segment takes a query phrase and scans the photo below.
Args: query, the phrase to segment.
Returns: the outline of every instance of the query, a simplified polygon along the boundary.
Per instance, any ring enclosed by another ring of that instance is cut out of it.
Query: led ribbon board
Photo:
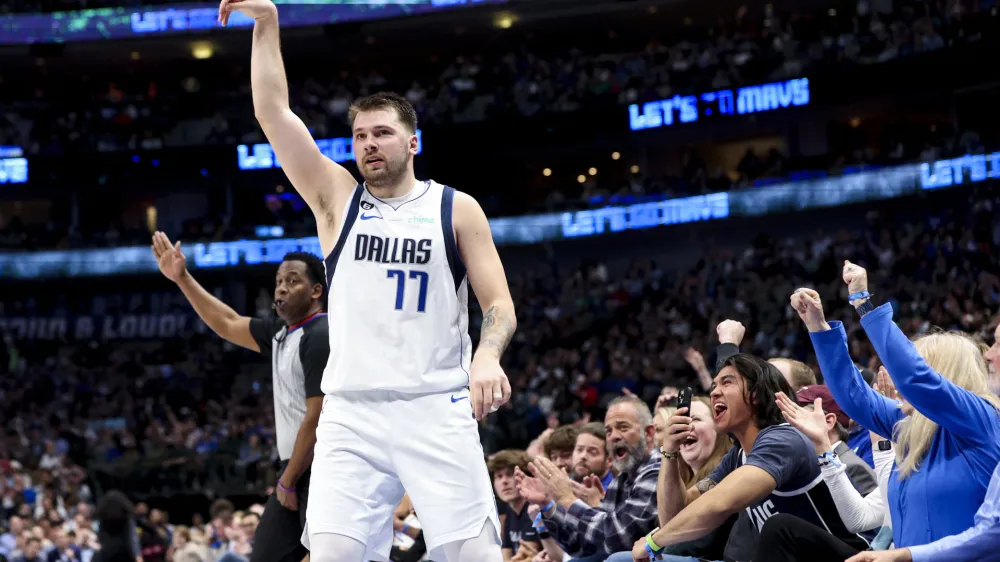
[[[800,78],[781,82],[723,90],[687,96],[676,95],[670,98],[629,106],[629,126],[632,131],[650,129],[698,122],[701,118],[741,115],[749,115],[795,107],[807,106],[810,102],[809,82],[807,78]]]
[[[650,229],[662,226],[719,220],[734,216],[749,217],[847,205],[910,196],[929,189],[943,189],[1000,177],[1000,156],[1000,152],[987,155],[973,155],[930,163],[912,163],[889,167],[871,167],[848,170],[841,174],[790,180],[779,183],[705,195],[643,202],[570,212],[495,218],[489,220],[494,240],[499,245],[530,244],[553,240],[589,237],[609,233]],[[0,253],[0,280],[156,273],[158,268],[148,246],[135,247]],[[302,251],[323,255],[317,236],[301,238],[274,238],[188,244],[183,248],[190,268],[204,269],[279,263],[287,252]]]
[[[28,180],[28,162],[26,158],[23,158],[23,151],[20,147],[14,146],[0,146],[0,185],[5,184],[15,184],[26,183]]]
[[[37,14],[0,14],[0,44],[28,44],[36,42],[61,42],[115,39],[149,35],[165,35],[217,29],[218,3],[180,3],[167,6],[132,8],[108,8]],[[298,27],[397,17],[485,4],[502,4],[508,0],[334,0],[294,2],[287,0],[277,0],[282,27]],[[232,13],[228,26],[235,28],[252,26],[252,19],[240,13]]]

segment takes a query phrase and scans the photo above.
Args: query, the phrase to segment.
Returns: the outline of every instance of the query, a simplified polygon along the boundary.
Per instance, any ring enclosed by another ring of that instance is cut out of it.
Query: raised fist
[[[868,290],[868,286],[867,271],[862,267],[845,259],[843,270],[843,279],[848,288],[849,294],[854,294],[866,291]],[[851,304],[854,305],[853,301]]]
[[[741,343],[746,331],[746,329],[742,323],[738,321],[727,319],[720,323],[717,327],[717,332],[720,343],[731,343],[739,346]]]
[[[793,293],[790,298],[791,305],[796,311],[810,332],[817,332],[831,329],[825,319],[820,296],[815,290],[806,288],[800,288]]]

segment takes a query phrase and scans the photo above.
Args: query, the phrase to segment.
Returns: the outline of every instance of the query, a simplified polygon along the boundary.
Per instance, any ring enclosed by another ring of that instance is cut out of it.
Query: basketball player
[[[321,381],[329,355],[329,341],[327,317],[324,311],[327,290],[322,260],[306,252],[287,253],[277,269],[273,308],[278,316],[264,319],[241,316],[202,287],[189,273],[179,243],[173,244],[163,232],[155,232],[152,248],[163,276],[176,283],[201,319],[217,334],[228,341],[271,358],[277,446],[282,469],[275,491],[269,498],[255,533],[250,562],[300,562],[309,553],[299,539],[305,527],[310,481],[310,467],[323,397]]]
[[[278,11],[269,0],[224,0],[219,7],[223,25],[234,10],[255,18],[250,74],[255,114],[287,176],[315,214],[330,290],[330,360],[323,376],[324,403],[318,429],[306,534],[313,562],[386,560],[391,546],[393,510],[406,490],[420,519],[431,559],[452,562],[500,562],[499,522],[476,422],[508,401],[511,388],[498,360],[514,333],[516,321],[511,296],[485,213],[472,197],[432,181],[416,181],[412,162],[418,147],[416,115],[412,106],[399,95],[382,93],[356,100],[350,110],[355,161],[366,182],[359,184],[349,171],[324,157],[302,121],[290,109],[278,33]],[[480,344],[473,357],[467,329],[467,291],[470,284],[484,312]]]

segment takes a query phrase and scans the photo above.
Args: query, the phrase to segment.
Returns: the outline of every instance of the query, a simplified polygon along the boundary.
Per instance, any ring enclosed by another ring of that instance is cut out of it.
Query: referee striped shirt
[[[298,431],[306,413],[306,398],[324,396],[320,386],[329,355],[328,321],[326,313],[318,313],[296,324],[289,326],[275,316],[264,319],[255,318],[250,320],[250,330],[263,355],[271,357],[272,366],[272,379],[277,447],[280,459],[285,462],[291,458]]]

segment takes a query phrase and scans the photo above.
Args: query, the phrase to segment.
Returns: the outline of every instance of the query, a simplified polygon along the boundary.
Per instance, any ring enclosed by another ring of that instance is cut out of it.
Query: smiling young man
[[[776,392],[792,392],[789,384],[774,365],[752,355],[738,354],[727,359],[713,383],[711,397],[715,428],[719,433],[732,435],[738,441],[711,475],[686,491],[679,485],[664,490],[667,514],[672,514],[668,523],[635,543],[632,553],[633,560],[647,560],[667,546],[700,538],[720,525],[734,513],[740,514],[727,542],[724,559],[741,562],[760,559],[756,554],[760,531],[767,519],[780,513],[793,515],[829,529],[831,533],[845,541],[863,544],[863,539],[847,532],[821,474],[814,448],[806,437],[786,423],[775,401]],[[661,560],[676,561],[692,561],[697,559],[665,555]],[[665,455],[663,462],[678,462],[679,454]]]
[[[235,344],[271,358],[277,446],[283,469],[275,493],[269,498],[256,532],[251,562],[300,562],[308,552],[299,540],[304,528],[310,470],[323,397],[321,380],[329,355],[328,325],[324,307],[327,290],[322,261],[316,256],[301,252],[293,252],[286,255],[278,268],[274,296],[274,307],[277,317],[262,319],[242,316],[204,289],[189,273],[179,242],[173,245],[164,233],[158,231],[153,238],[153,253],[164,276],[176,283],[201,319],[219,336]]]

